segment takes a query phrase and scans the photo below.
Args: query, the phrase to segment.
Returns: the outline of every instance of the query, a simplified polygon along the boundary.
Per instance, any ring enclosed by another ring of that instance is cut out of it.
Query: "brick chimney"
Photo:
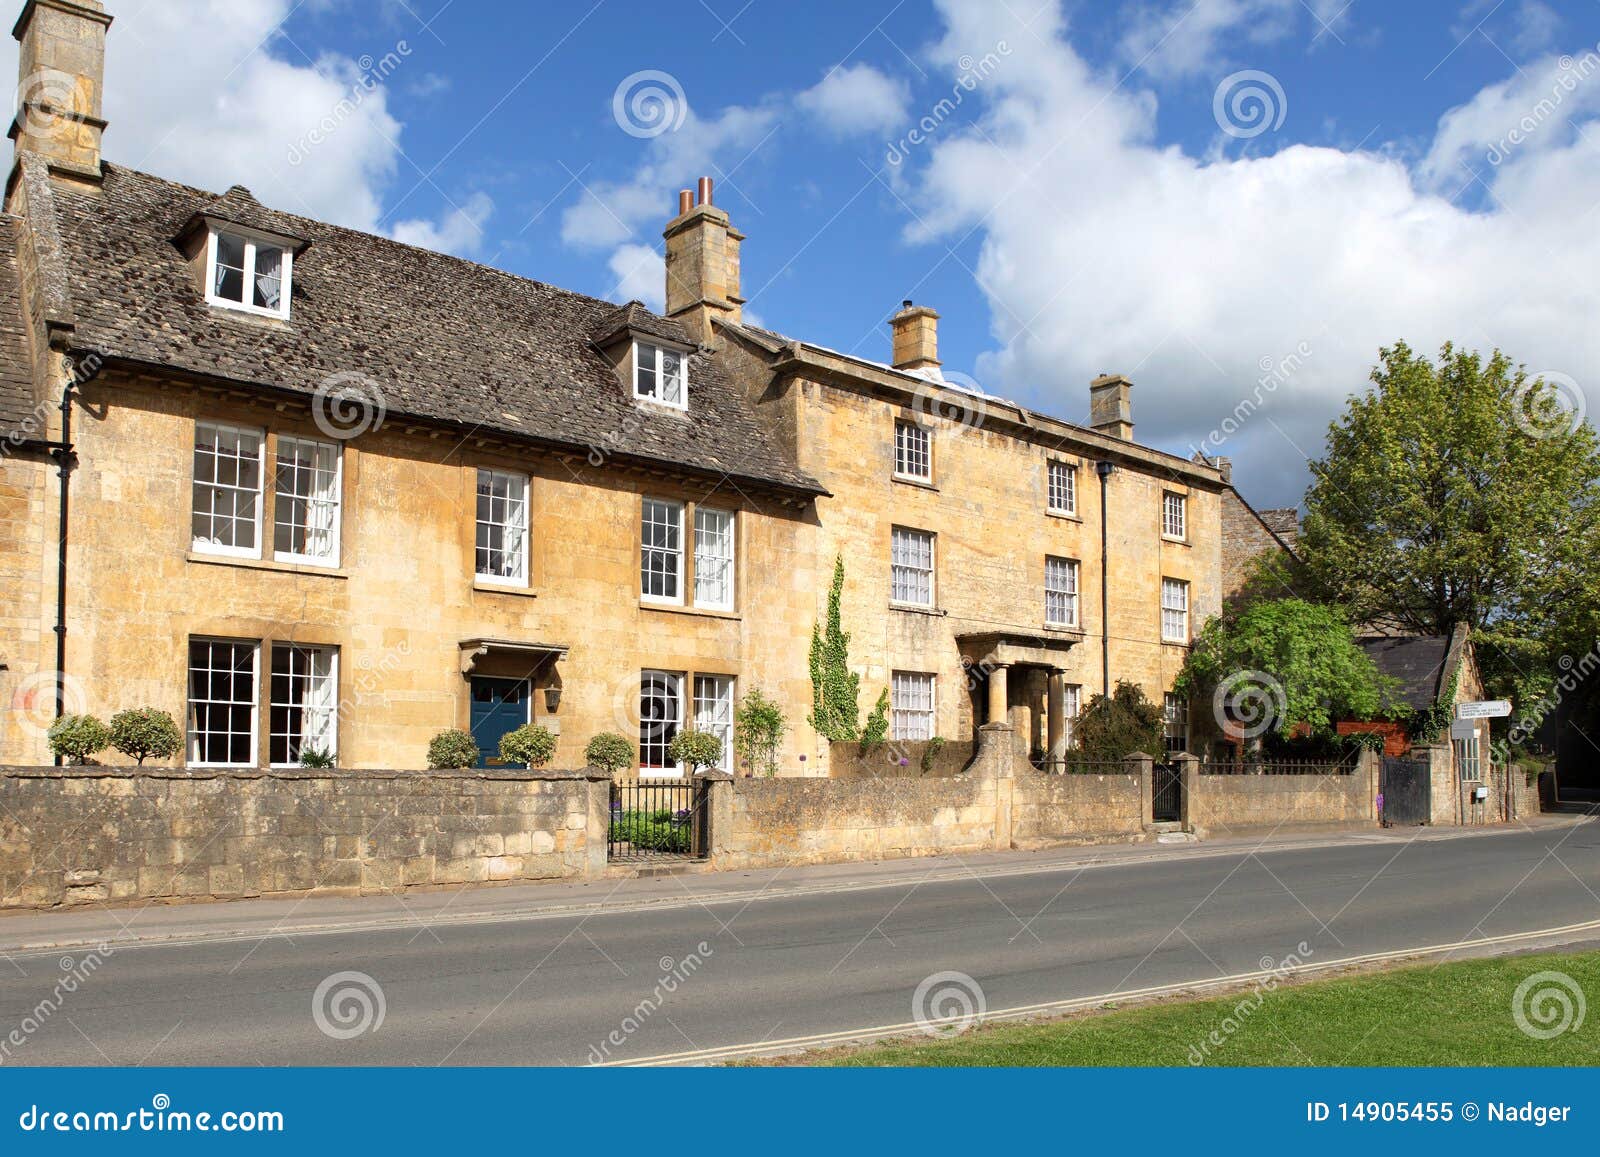
[[[1090,426],[1096,431],[1119,439],[1131,441],[1133,436],[1130,395],[1132,382],[1122,375],[1107,374],[1094,378],[1090,385]]]
[[[732,227],[727,213],[712,204],[712,178],[700,177],[695,194],[686,189],[679,193],[679,213],[665,227],[666,255],[666,316],[679,319],[703,342],[712,339],[712,318],[719,317],[739,324],[745,299],[740,296],[740,245],[745,236]]]
[[[112,20],[99,0],[28,0],[12,32],[20,43],[17,112],[8,133],[18,151],[27,150],[44,157],[53,175],[98,183],[101,178],[101,138],[107,122],[102,117],[105,37]]]
[[[894,368],[907,371],[940,366],[937,354],[937,324],[940,314],[927,306],[917,306],[908,299],[902,302],[902,308],[889,321],[892,334],[892,364]]]

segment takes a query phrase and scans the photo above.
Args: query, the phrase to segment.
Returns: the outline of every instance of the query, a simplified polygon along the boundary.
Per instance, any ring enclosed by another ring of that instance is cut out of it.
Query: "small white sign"
[[[1503,700],[1473,701],[1457,703],[1456,708],[1456,719],[1464,719],[1495,718],[1508,716],[1512,709],[1511,702]]]
[[[1456,720],[1451,722],[1450,731],[1450,739],[1455,740],[1470,740],[1476,737],[1476,723],[1471,720]]]

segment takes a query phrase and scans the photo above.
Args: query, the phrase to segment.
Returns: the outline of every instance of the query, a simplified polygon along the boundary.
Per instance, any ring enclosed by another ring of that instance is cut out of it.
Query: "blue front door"
[[[485,768],[506,766],[499,756],[500,739],[508,732],[530,722],[529,686],[527,680],[476,677],[471,680],[472,695],[470,725],[471,733],[481,752],[479,767]]]

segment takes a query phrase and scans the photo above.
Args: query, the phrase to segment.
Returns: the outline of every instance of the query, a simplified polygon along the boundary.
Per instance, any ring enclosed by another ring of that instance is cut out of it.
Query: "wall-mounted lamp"
[[[562,689],[558,686],[550,686],[543,689],[547,713],[555,714],[558,710],[562,695]]]

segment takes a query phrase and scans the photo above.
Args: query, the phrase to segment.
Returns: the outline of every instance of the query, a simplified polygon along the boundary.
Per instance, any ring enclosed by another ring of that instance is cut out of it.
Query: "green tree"
[[[53,753],[70,764],[82,764],[88,762],[90,756],[111,744],[111,732],[103,722],[94,716],[86,714],[66,714],[57,719],[48,730],[47,739]]]
[[[557,746],[556,736],[547,728],[533,724],[525,724],[504,734],[500,739],[499,753],[502,760],[508,763],[524,764],[531,768],[542,768],[553,756]]]
[[[722,760],[722,741],[716,734],[686,728],[677,732],[669,742],[667,750],[668,757],[674,761],[688,766],[692,776],[703,769],[716,766]]]
[[[635,759],[634,744],[621,734],[613,732],[601,732],[591,738],[584,752],[587,763],[613,775],[624,767],[631,767]]]
[[[1252,737],[1272,731],[1285,738],[1302,725],[1321,738],[1333,734],[1333,724],[1342,719],[1375,719],[1384,713],[1391,697],[1389,685],[1357,642],[1350,622],[1341,609],[1293,598],[1257,600],[1232,616],[1211,619],[1197,637],[1173,690],[1193,702],[1212,705],[1220,728],[1226,711]]]
[[[457,729],[441,731],[431,739],[427,750],[428,768],[433,769],[468,769],[477,765],[481,752],[470,733]]]
[[[1600,590],[1600,454],[1594,429],[1563,410],[1557,385],[1530,376],[1497,350],[1488,358],[1446,344],[1434,362],[1401,343],[1383,350],[1366,393],[1351,400],[1341,420],[1330,427],[1325,456],[1313,464],[1300,548],[1314,592],[1347,607],[1354,621],[1378,623],[1411,632],[1447,635],[1458,622],[1471,626],[1490,693],[1530,699],[1547,686],[1562,619],[1551,610],[1561,604],[1572,623],[1591,621]]]
[[[787,728],[787,722],[781,707],[757,687],[751,689],[741,702],[734,715],[734,747],[740,762],[753,772],[772,777],[777,771],[779,746]]]
[[[143,707],[117,712],[110,721],[111,743],[119,752],[134,758],[140,766],[146,758],[166,759],[178,754],[183,748],[184,739],[181,729],[170,714],[156,707]]]
[[[1075,745],[1082,758],[1093,761],[1115,761],[1137,752],[1153,755],[1161,754],[1163,739],[1163,712],[1160,706],[1151,702],[1138,684],[1119,680],[1110,698],[1102,694],[1094,694],[1084,706],[1074,726]]]

